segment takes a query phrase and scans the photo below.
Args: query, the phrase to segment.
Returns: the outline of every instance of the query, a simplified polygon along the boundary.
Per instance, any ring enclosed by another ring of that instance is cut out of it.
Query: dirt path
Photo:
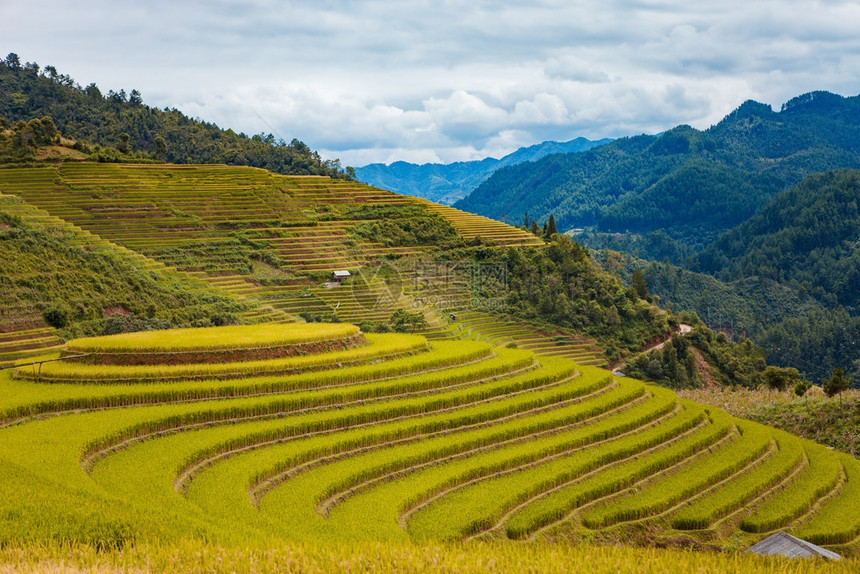
[[[663,348],[668,341],[672,339],[670,337],[659,343],[657,343],[637,353],[631,359],[651,352],[652,351]],[[693,330],[692,326],[684,324],[680,324],[678,329],[673,334],[685,335]],[[623,364],[612,367],[613,374],[617,374],[623,370]]]

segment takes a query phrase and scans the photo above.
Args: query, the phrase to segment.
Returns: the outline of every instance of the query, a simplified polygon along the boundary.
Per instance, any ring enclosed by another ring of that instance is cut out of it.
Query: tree
[[[155,156],[159,159],[165,160],[167,155],[168,150],[168,146],[164,138],[160,135],[156,135],[154,139],[155,152]]]
[[[831,398],[838,394],[840,398],[840,409],[842,406],[842,392],[848,389],[851,385],[853,381],[853,377],[845,377],[843,369],[838,367],[833,370],[830,378],[822,380],[822,387],[826,395]]]
[[[553,234],[554,235],[558,233],[557,227],[555,221],[554,216],[552,213],[549,215],[549,219],[547,223],[546,234],[547,238],[551,238]]]
[[[798,370],[792,367],[784,368],[773,366],[769,366],[761,373],[761,378],[768,387],[775,390],[784,391],[791,386],[801,382],[801,376]]]
[[[21,69],[21,64],[19,56],[13,52],[8,54],[4,61],[5,65],[12,70],[16,71]]]
[[[129,103],[134,106],[138,106],[138,105],[142,104],[142,97],[140,92],[136,89],[132,89],[129,96]]]
[[[794,386],[794,393],[799,397],[804,398],[806,406],[807,413],[809,409],[808,404],[808,400],[806,397],[807,392],[811,387],[811,383],[805,380],[801,380]]]
[[[28,126],[32,131],[34,135],[34,139],[33,143],[38,146],[45,145],[50,145],[55,142],[59,134],[51,116],[46,116],[39,119],[34,119],[29,122]]]
[[[414,333],[416,330],[426,328],[427,324],[425,317],[420,312],[409,312],[402,309],[398,309],[390,316],[390,322],[394,331],[403,333],[408,331]]]
[[[525,212],[523,227],[525,229],[529,229],[530,225],[529,216],[528,217],[528,212]]]
[[[84,93],[92,100],[101,100],[103,96],[98,86],[95,83],[91,83],[84,89]]]
[[[639,298],[645,300],[649,300],[650,295],[644,273],[641,269],[634,269],[631,280],[631,286],[634,290]]]
[[[119,142],[117,148],[120,152],[124,153],[128,153],[129,149],[130,135],[124,132],[119,135]]]

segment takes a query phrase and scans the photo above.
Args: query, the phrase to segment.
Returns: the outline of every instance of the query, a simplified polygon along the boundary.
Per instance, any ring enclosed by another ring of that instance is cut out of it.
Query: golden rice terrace
[[[792,436],[677,397],[673,392],[568,360],[478,341],[427,339],[421,335],[360,333],[353,325],[293,324],[272,329],[264,325],[164,331],[70,341],[65,360],[0,372],[0,541],[76,540],[111,548],[134,542],[199,537],[223,543],[257,540],[309,543],[324,541],[578,540],[744,547],[780,529],[844,553],[856,552],[860,530],[860,461]]]

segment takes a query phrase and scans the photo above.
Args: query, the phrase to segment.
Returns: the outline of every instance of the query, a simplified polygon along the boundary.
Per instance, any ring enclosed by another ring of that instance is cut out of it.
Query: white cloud
[[[25,60],[54,65],[83,84],[96,81],[103,90],[139,88],[148,104],[171,107],[244,133],[272,132],[286,139],[300,138],[327,157],[340,157],[345,164],[360,165],[374,161],[452,161],[502,155],[545,139],[600,138],[661,131],[682,123],[705,129],[749,97],[777,106],[795,95],[820,88],[854,96],[860,74],[860,38],[855,31],[860,5],[849,1],[783,0],[730,0],[712,5],[671,0],[564,1],[418,0],[408,2],[325,0],[187,2],[95,0],[84,9],[60,0],[5,0],[0,5],[0,36],[7,51],[15,51]]]

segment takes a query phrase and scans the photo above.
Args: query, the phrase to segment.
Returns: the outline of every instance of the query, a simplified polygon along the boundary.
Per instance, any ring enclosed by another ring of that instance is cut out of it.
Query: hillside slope
[[[407,311],[423,316],[442,337],[487,337],[551,354],[563,354],[585,363],[602,364],[605,360],[593,337],[605,339],[601,345],[619,349],[634,348],[668,331],[666,317],[649,304],[630,299],[624,287],[596,269],[585,254],[568,246],[557,252],[544,249],[544,242],[533,235],[495,221],[436,204],[346,181],[320,177],[283,176],[256,169],[217,165],[199,166],[74,163],[0,170],[0,189],[106,240],[194,276],[242,302],[248,310],[238,321],[339,320],[364,325],[367,330],[390,328],[393,313]],[[569,283],[568,296],[574,299],[559,308],[558,323],[536,312],[540,299],[564,285],[575,270],[580,280]],[[341,284],[332,280],[332,271],[349,270],[353,276]],[[535,277],[531,265],[540,265],[546,272]],[[595,301],[585,306],[585,296],[597,296]]]
[[[239,321],[247,307],[232,296],[192,276],[176,272],[157,262],[121,248],[21,201],[17,197],[0,193],[0,298],[0,363],[43,352],[58,344],[54,328],[64,337],[85,334],[101,334],[105,328],[162,328],[166,326],[215,325]]]
[[[832,300],[813,297],[811,289],[795,282],[778,280],[755,274],[724,281],[706,273],[691,271],[665,261],[658,263],[608,251],[594,251],[594,255],[601,265],[615,269],[628,283],[635,268],[641,270],[650,294],[659,298],[660,305],[678,312],[694,312],[709,327],[735,337],[751,338],[766,354],[770,365],[796,368],[811,381],[817,382],[830,376],[833,369],[838,367],[850,374],[860,383],[860,355],[855,341],[860,340],[860,319],[841,306],[833,307]]]
[[[400,161],[389,164],[372,164],[355,169],[357,179],[374,186],[399,193],[421,197],[446,205],[450,205],[465,197],[497,170],[504,167],[525,162],[532,162],[548,155],[562,153],[575,153],[609,143],[610,139],[591,141],[584,138],[577,138],[567,142],[558,142],[550,141],[520,149],[499,159],[489,158],[478,161],[458,162],[450,164],[414,164]]]
[[[838,304],[851,308],[860,309],[860,220],[860,171],[842,170],[813,175],[767,204],[760,212],[741,225],[727,233],[697,257],[694,263],[704,271],[729,280],[753,276],[769,278],[802,286],[804,290],[828,304]]]
[[[505,221],[517,223],[525,212],[542,221],[553,213],[560,230],[592,226],[606,232],[648,233],[660,229],[676,240],[698,249],[708,244],[720,234],[752,216],[777,193],[799,182],[804,176],[836,167],[860,168],[860,97],[845,98],[825,92],[815,92],[792,99],[777,113],[767,106],[749,100],[718,124],[702,132],[682,125],[659,136],[640,136],[622,139],[582,153],[547,157],[536,162],[501,169],[456,207]]]

